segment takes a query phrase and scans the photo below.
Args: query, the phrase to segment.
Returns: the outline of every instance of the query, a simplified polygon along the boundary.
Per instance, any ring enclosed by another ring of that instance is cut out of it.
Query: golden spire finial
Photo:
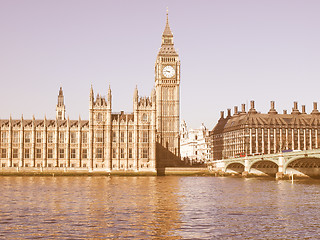
[[[168,6],[166,9],[166,24],[168,24]]]

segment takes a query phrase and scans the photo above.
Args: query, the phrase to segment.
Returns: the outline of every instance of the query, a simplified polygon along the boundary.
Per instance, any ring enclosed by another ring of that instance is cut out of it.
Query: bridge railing
[[[312,149],[310,150],[294,150],[290,152],[283,152],[271,154],[264,154],[252,156],[239,157],[235,158],[230,158],[218,160],[211,161],[215,164],[219,163],[224,162],[229,162],[242,161],[246,159],[250,161],[261,159],[268,159],[277,158],[281,156],[286,157],[296,156],[303,155],[307,155],[320,154],[320,149]]]

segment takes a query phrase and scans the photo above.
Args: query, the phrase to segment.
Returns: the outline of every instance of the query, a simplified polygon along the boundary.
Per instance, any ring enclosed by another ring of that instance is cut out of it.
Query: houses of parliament
[[[44,169],[61,170],[71,169],[90,172],[99,171],[104,171],[108,172],[117,171],[155,172],[159,168],[170,165],[174,159],[179,159],[180,155],[179,125],[180,105],[180,62],[179,57],[174,47],[173,36],[169,24],[167,12],[166,24],[162,37],[161,47],[157,55],[155,65],[155,84],[149,97],[140,97],[136,88],[133,94],[133,113],[112,113],[112,92],[109,86],[106,98],[94,93],[92,85],[89,96],[89,120],[78,119],[74,120],[66,119],[66,111],[62,87],[59,92],[55,119],[22,119],[14,119],[10,118],[0,120],[0,170],[18,169],[25,170]]]

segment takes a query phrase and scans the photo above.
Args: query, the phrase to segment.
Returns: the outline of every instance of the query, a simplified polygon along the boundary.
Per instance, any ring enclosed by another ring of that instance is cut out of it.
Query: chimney
[[[313,102],[313,112],[312,110],[311,114],[319,114],[319,111],[317,109],[317,102]]]
[[[242,109],[241,113],[246,113],[245,108],[245,104],[240,105],[242,106]]]
[[[231,109],[227,109],[228,114],[227,117],[231,117]]]
[[[234,115],[238,115],[238,106],[234,106]]]
[[[294,106],[292,110],[292,114],[299,114],[300,113],[298,109],[298,102],[295,101],[294,104]]]
[[[251,109],[250,107],[249,113],[257,113],[257,112],[254,107],[254,105],[255,105],[253,100],[251,100],[250,103]]]
[[[270,104],[270,109],[268,113],[269,114],[277,114],[277,112],[275,108],[275,101],[271,101]]]
[[[251,109],[254,109],[254,101],[252,100],[250,101]]]
[[[283,110],[283,114],[287,114],[287,110]]]
[[[223,119],[224,117],[224,111],[220,111],[220,112],[221,117],[219,118]]]
[[[307,106],[303,105],[302,106],[302,114],[306,114],[306,108],[305,107]]]

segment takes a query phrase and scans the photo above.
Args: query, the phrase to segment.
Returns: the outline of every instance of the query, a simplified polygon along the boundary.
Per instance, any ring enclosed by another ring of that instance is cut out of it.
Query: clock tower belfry
[[[156,151],[159,153],[158,158],[165,161],[167,165],[175,157],[180,157],[180,138],[179,134],[180,108],[180,60],[178,55],[174,48],[173,37],[169,24],[168,17],[168,12],[167,10],[166,25],[162,37],[162,43],[155,64],[155,82],[156,94],[157,116],[156,124],[157,128],[157,142],[162,151]]]

